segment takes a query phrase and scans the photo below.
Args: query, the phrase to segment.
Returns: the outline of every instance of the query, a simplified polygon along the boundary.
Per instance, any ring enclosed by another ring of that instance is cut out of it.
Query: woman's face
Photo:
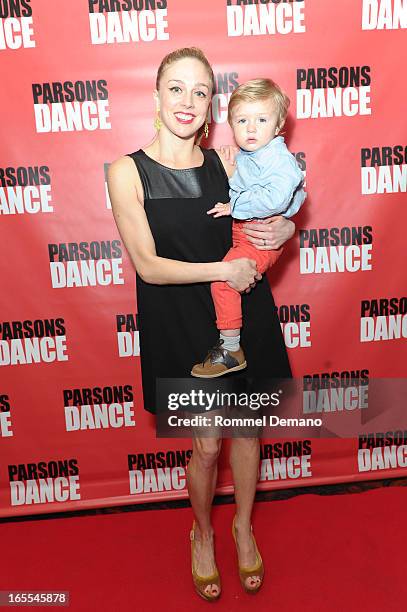
[[[195,135],[206,119],[210,101],[212,88],[210,77],[206,68],[200,61],[194,58],[185,58],[174,62],[167,67],[162,74],[157,95],[158,107],[163,125],[171,132],[180,138],[187,139]]]

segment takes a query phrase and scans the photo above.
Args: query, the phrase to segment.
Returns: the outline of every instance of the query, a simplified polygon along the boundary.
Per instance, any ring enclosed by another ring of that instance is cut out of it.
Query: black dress
[[[197,263],[221,261],[232,244],[231,217],[215,218],[205,213],[218,202],[229,202],[228,178],[218,154],[212,149],[202,149],[204,160],[202,166],[188,169],[171,169],[157,162],[141,150],[129,154],[137,166],[144,192],[144,207],[155,243],[157,255],[171,259]],[[215,324],[215,312],[210,291],[210,283],[195,283],[183,285],[157,285],[146,283],[137,275],[137,295],[144,408],[151,413],[156,413],[156,378],[188,378],[193,364],[201,361],[220,336]],[[241,342],[248,364],[247,370],[226,376],[257,378],[291,378],[291,371],[279,321],[267,278],[264,276],[251,293],[242,295],[243,325],[241,335]]]

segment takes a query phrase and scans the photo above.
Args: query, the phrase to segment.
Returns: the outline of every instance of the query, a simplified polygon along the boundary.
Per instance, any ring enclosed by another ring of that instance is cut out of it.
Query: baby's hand
[[[231,207],[230,203],[217,203],[213,208],[207,211],[207,214],[213,214],[214,218],[226,216],[229,216],[231,213]]]
[[[220,148],[220,152],[231,165],[235,165],[235,160],[236,156],[239,151],[239,148],[233,145],[222,145]]]

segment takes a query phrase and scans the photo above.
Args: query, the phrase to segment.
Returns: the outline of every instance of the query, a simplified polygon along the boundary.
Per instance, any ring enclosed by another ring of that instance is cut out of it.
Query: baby
[[[306,195],[303,189],[303,176],[294,157],[288,150],[282,136],[278,136],[285,122],[290,101],[275,82],[269,79],[253,79],[241,85],[232,93],[228,108],[228,121],[233,130],[235,140],[240,149],[236,157],[236,169],[229,182],[230,190],[230,204],[219,204],[207,212],[215,217],[231,215],[233,219],[233,246],[225,256],[224,261],[245,257],[256,261],[258,272],[262,274],[279,258],[283,249],[273,250],[259,250],[248,239],[243,230],[243,224],[249,221],[257,222],[273,215],[293,216],[303,204]],[[215,282],[210,285],[216,313],[216,325],[220,332],[219,341],[208,353],[203,362],[193,366],[191,373],[194,377],[209,378],[216,377],[246,368],[247,364],[240,342],[240,329],[242,325],[241,294],[224,282]]]

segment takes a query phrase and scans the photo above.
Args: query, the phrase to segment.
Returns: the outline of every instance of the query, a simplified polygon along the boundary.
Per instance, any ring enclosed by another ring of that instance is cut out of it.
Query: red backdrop
[[[0,9],[0,52],[3,92],[0,102],[2,124],[0,211],[2,278],[0,332],[0,515],[7,516],[186,497],[185,470],[191,451],[190,440],[155,439],[154,417],[144,411],[141,387],[134,270],[115,226],[106,189],[105,168],[113,160],[146,144],[153,136],[155,72],[163,55],[177,47],[199,45],[213,64],[218,84],[211,111],[209,147],[233,142],[226,120],[227,99],[234,87],[248,79],[268,75],[277,81],[292,99],[285,137],[306,177],[307,203],[295,220],[298,232],[269,276],[295,377],[326,375],[331,382],[357,372],[365,384],[375,377],[404,377],[407,304],[402,261],[407,175],[406,154],[404,54],[407,5],[400,0],[343,0],[335,3],[313,0],[259,4],[221,0],[191,3],[186,0],[115,2],[103,1],[49,3],[44,0],[2,1]],[[390,432],[383,442],[373,425],[364,432],[369,439],[263,441],[260,488],[274,488],[393,476],[405,473],[405,432]],[[226,452],[222,455],[218,493],[233,490]]]

